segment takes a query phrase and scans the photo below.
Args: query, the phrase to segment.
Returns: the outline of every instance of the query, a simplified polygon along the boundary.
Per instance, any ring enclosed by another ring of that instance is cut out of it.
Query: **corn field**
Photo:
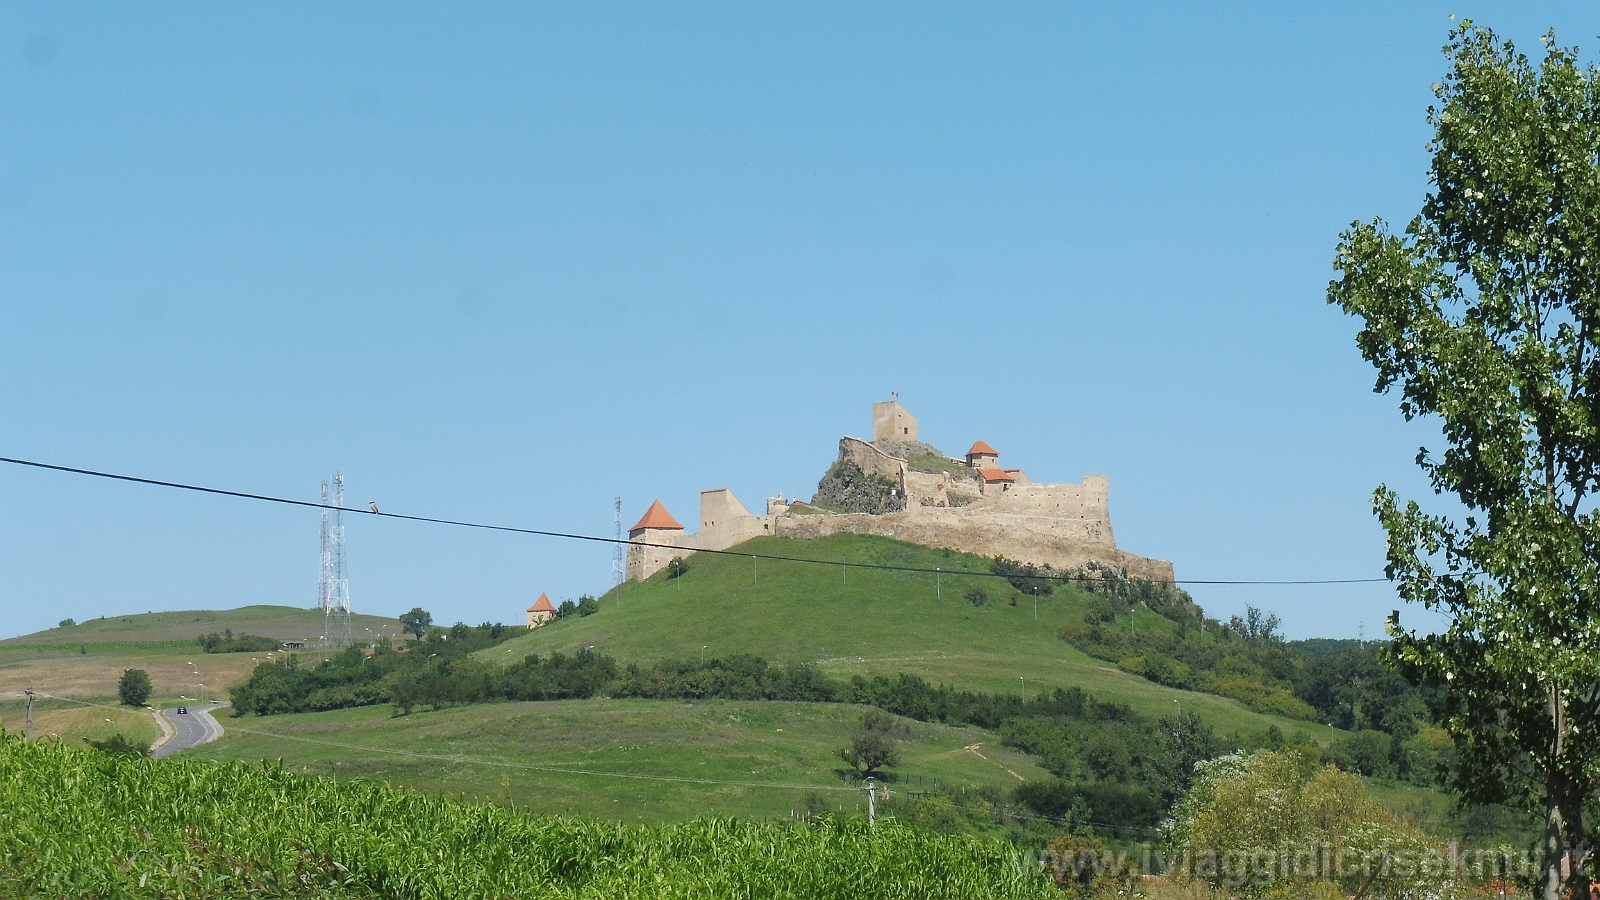
[[[1044,874],[1005,843],[930,834],[883,819],[873,829],[858,820],[788,825],[707,818],[670,827],[628,826],[575,818],[526,815],[499,807],[451,801],[376,782],[338,780],[286,771],[279,765],[120,758],[53,742],[29,744],[14,736],[0,736],[0,898],[158,898],[331,897],[460,900],[472,898],[1031,898],[1060,896]]]

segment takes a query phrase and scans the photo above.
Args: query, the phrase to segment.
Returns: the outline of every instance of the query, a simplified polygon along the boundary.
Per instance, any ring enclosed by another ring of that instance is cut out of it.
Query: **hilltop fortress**
[[[918,441],[917,420],[895,400],[873,404],[872,440],[841,437],[838,458],[823,479],[812,502],[769,497],[764,514],[751,514],[727,488],[702,491],[698,531],[689,534],[657,499],[629,533],[630,540],[661,546],[629,545],[625,572],[630,580],[644,580],[674,559],[701,550],[724,550],[758,536],[817,538],[843,532],[879,535],[932,547],[1014,560],[1066,570],[1094,564],[1116,568],[1132,578],[1172,581],[1173,563],[1136,556],[1116,548],[1109,516],[1107,477],[1088,474],[1080,484],[1036,484],[1018,468],[1000,468],[998,452],[980,440],[959,460]]]

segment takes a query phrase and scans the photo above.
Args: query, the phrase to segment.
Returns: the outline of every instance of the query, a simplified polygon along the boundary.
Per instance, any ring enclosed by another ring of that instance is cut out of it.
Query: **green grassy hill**
[[[1002,579],[971,574],[988,572],[989,559],[871,536],[837,535],[816,541],[760,537],[738,548],[759,554],[944,569],[942,576],[705,554],[690,556],[688,572],[676,580],[661,572],[642,583],[626,583],[602,598],[600,613],[558,621],[481,654],[486,658],[519,659],[530,653],[572,652],[589,646],[629,663],[749,653],[775,661],[809,661],[836,675],[907,672],[964,689],[1031,694],[1042,688],[1077,685],[1101,699],[1120,701],[1150,715],[1164,715],[1180,708],[1198,713],[1222,731],[1255,735],[1275,723],[1287,733],[1326,743],[1331,735],[1329,727],[1258,714],[1229,699],[1163,687],[1087,656],[1056,637],[1061,625],[1082,620],[1087,593],[1067,586],[1039,599],[1036,619],[1033,597],[1020,594]],[[1170,628],[1171,623],[1149,610],[1140,610],[1136,628]],[[973,587],[987,592],[988,602],[978,607],[963,597]]]
[[[254,605],[226,610],[197,610],[162,612],[103,617],[0,641],[0,648],[57,644],[88,645],[120,643],[180,642],[192,645],[198,634],[231,630],[236,634],[246,633],[285,640],[313,640],[324,634],[325,616],[320,610],[270,605]],[[357,639],[364,639],[368,632],[399,637],[396,619],[357,614],[351,617]]]
[[[15,701],[27,686],[55,696],[115,703],[118,680],[127,668],[147,671],[154,686],[152,705],[175,705],[204,691],[210,696],[223,698],[230,687],[246,679],[264,652],[204,654],[195,641],[200,634],[228,630],[284,640],[314,640],[323,633],[325,617],[321,611],[290,607],[258,605],[229,610],[195,610],[112,616],[0,641],[0,700]],[[355,634],[361,639],[399,632],[397,620],[373,616],[353,615]],[[76,727],[77,720],[67,717],[59,723],[62,734],[93,736],[103,717],[86,719],[91,731]],[[7,724],[17,717],[7,711]]]
[[[547,702],[481,704],[396,717],[388,705],[317,713],[223,719],[224,739],[191,752],[212,759],[283,759],[287,764],[338,777],[376,777],[436,793],[507,803],[541,813],[574,813],[613,821],[666,822],[706,815],[785,817],[819,798],[830,811],[864,809],[862,792],[847,786],[835,771],[845,766],[835,754],[859,722],[864,708],[837,704],[726,701],[570,700]],[[897,788],[915,790],[940,786],[991,787],[1006,791],[1021,781],[1048,777],[1029,755],[1001,745],[997,736],[982,730],[903,721],[902,764],[894,767]]]

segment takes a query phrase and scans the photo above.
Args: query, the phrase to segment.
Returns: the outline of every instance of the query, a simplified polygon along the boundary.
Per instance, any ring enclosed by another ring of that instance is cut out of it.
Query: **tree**
[[[1434,90],[1442,106],[1430,108],[1433,189],[1403,235],[1390,234],[1381,221],[1355,224],[1342,234],[1328,300],[1365,320],[1357,340],[1362,353],[1378,370],[1377,391],[1399,388],[1404,418],[1437,417],[1448,448],[1438,457],[1423,449],[1416,459],[1437,492],[1455,495],[1464,509],[1459,515],[1431,514],[1380,486],[1374,508],[1388,535],[1388,572],[1402,598],[1448,614],[1444,632],[1419,636],[1401,628],[1398,611],[1388,621],[1397,659],[1408,678],[1443,689],[1442,721],[1459,753],[1454,785],[1468,801],[1537,803],[1545,817],[1543,897],[1555,900],[1562,892],[1560,859],[1571,853],[1571,895],[1587,896],[1590,882],[1584,800],[1594,794],[1600,760],[1600,571],[1600,521],[1594,516],[1594,493],[1600,486],[1600,74],[1546,35],[1544,57],[1537,69],[1509,43],[1468,22],[1454,32],[1446,49],[1452,71]]]
[[[402,632],[411,634],[420,641],[426,634],[429,627],[432,623],[431,613],[419,607],[415,607],[410,611],[401,615],[399,621],[402,627]]]
[[[152,684],[148,675],[144,670],[136,669],[129,669],[124,671],[119,681],[118,688],[119,697],[122,704],[132,706],[144,706],[152,693]]]
[[[57,626],[64,628],[73,626],[76,624],[74,619],[69,617],[60,621]]]
[[[838,750],[838,756],[864,777],[875,775],[883,768],[897,765],[899,761],[899,751],[893,738],[894,723],[890,717],[878,711],[869,711],[863,715],[861,727],[852,734],[848,745]]]

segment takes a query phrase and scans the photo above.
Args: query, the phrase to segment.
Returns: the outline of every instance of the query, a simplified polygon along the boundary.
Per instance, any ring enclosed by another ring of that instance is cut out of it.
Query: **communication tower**
[[[342,474],[334,473],[331,490],[329,481],[321,484],[322,513],[321,532],[321,575],[319,589],[319,608],[325,612],[324,644],[329,648],[346,647],[352,645],[352,631],[345,551],[345,534],[342,518],[344,480]]]
[[[622,541],[622,498],[614,497],[614,533],[615,537],[613,558],[612,577],[612,588],[620,585],[625,579],[625,545]]]

